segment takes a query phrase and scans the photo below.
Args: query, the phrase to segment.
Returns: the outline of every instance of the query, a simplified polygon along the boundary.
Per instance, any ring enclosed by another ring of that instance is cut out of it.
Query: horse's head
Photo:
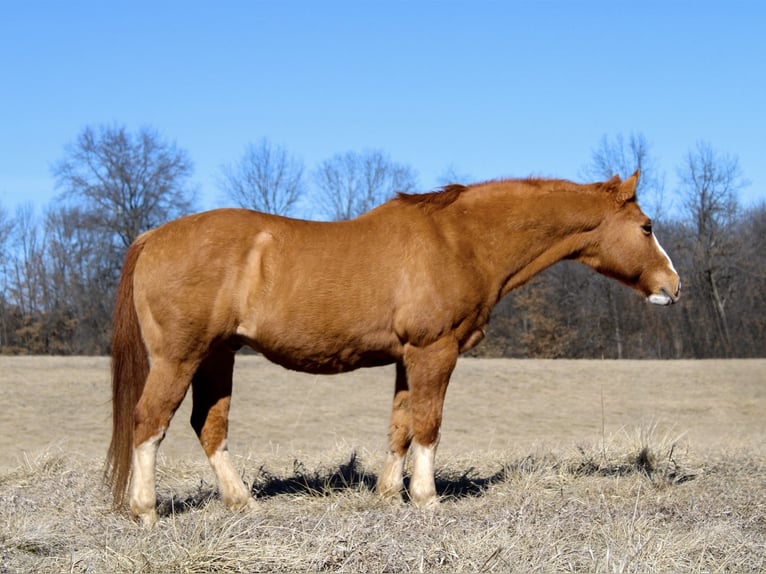
[[[651,303],[659,305],[669,305],[677,301],[680,294],[681,280],[669,257],[654,235],[651,221],[641,210],[636,201],[635,193],[639,171],[622,182],[617,175],[603,185],[609,197],[607,201],[610,207],[608,214],[594,231],[594,238],[581,260],[603,274],[618,280],[644,294]]]

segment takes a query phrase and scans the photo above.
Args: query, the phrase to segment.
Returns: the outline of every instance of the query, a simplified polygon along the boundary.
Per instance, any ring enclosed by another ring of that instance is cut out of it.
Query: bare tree
[[[43,307],[45,243],[41,236],[36,214],[31,204],[24,204],[17,207],[12,242],[13,254],[10,258],[10,265],[9,294],[22,315],[31,316],[39,313]]]
[[[548,277],[538,277],[530,286],[519,293],[514,303],[521,312],[522,320],[522,329],[519,339],[524,348],[524,356],[532,358],[558,358],[567,356],[576,337],[574,332],[567,322],[566,308],[548,304],[555,296],[555,287]]]
[[[4,255],[7,242],[12,231],[13,223],[6,209],[0,204],[0,255]]]
[[[44,331],[40,318],[44,311],[45,299],[45,242],[40,232],[37,217],[31,204],[25,204],[17,207],[12,231],[8,239],[7,260],[3,261],[4,275],[3,310],[3,346],[13,349],[23,349],[33,352],[45,352],[40,343],[41,335]]]
[[[731,299],[727,315],[736,321],[733,331],[733,346],[739,356],[759,357],[764,355],[764,347],[763,343],[766,339],[766,290],[763,286],[766,281],[766,202],[762,202],[745,211],[738,227],[738,233],[741,237],[739,242],[741,246],[738,265],[737,296]]]
[[[79,207],[55,206],[46,211],[45,221],[47,284],[47,322],[52,335],[56,340],[51,342],[52,352],[76,353],[103,353],[108,351],[113,295],[113,289],[116,279],[109,253],[102,249],[103,236],[89,225],[89,216]]]
[[[7,290],[8,288],[8,282],[9,262],[11,257],[11,253],[9,247],[10,238],[13,231],[13,221],[4,207],[0,204],[0,348],[6,345],[9,337],[8,334],[10,319],[9,315],[10,309]]]
[[[239,162],[233,165],[226,165],[221,168],[222,174],[220,185],[225,194],[240,207],[282,215],[289,215],[304,191],[303,162],[289,155],[283,147],[271,144],[265,137],[257,143],[248,145]]]
[[[391,198],[397,192],[413,192],[416,187],[416,174],[410,166],[393,162],[388,155],[380,150],[370,150],[360,153],[350,152],[338,154],[321,163],[314,173],[314,179],[318,188],[318,205],[325,215],[334,220],[352,219]]]
[[[696,289],[696,300],[706,303],[699,311],[712,318],[712,332],[717,336],[717,354],[725,356],[731,355],[731,337],[726,309],[728,300],[735,285],[733,269],[737,266],[738,244],[733,240],[738,214],[738,191],[747,184],[743,176],[736,157],[716,152],[707,142],[700,142],[688,154],[678,169],[678,174],[687,224],[693,246],[692,260],[693,272],[692,288]]]
[[[190,212],[194,204],[195,191],[187,184],[192,172],[192,164],[185,151],[161,139],[157,132],[149,128],[142,128],[135,134],[128,133],[124,127],[101,127],[95,129],[87,126],[72,145],[67,146],[65,158],[54,167],[53,173],[64,198],[75,200],[90,216],[90,225],[112,236],[123,249],[132,243],[139,234],[168,220]]]
[[[620,175],[623,179],[628,177],[637,170],[641,171],[637,189],[637,194],[641,201],[642,207],[655,219],[661,217],[664,197],[664,175],[660,172],[656,161],[651,152],[651,146],[644,135],[640,133],[631,133],[626,139],[622,134],[618,134],[612,139],[604,135],[596,148],[591,153],[591,163],[582,171],[587,180],[606,180],[615,175]]]
[[[14,222],[4,207],[0,204],[0,297],[4,297],[6,285],[8,268],[8,264],[11,258],[11,254],[9,246],[14,227]]]

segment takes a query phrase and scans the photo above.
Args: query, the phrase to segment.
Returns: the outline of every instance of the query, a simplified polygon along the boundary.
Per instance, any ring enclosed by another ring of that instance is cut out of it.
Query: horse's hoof
[[[376,492],[378,496],[384,499],[401,499],[401,495],[403,488],[397,485],[398,486],[389,487],[378,484],[376,487]]]
[[[240,499],[233,501],[225,501],[225,506],[231,510],[236,512],[255,511],[258,505],[255,500],[250,496],[244,499]]]
[[[434,509],[438,507],[439,503],[439,497],[434,494],[429,496],[421,497],[413,497],[412,501],[415,505],[417,507],[424,510]]]
[[[151,510],[137,514],[134,514],[134,517],[146,528],[151,528],[155,526],[158,520],[158,516],[156,511],[153,507]]]

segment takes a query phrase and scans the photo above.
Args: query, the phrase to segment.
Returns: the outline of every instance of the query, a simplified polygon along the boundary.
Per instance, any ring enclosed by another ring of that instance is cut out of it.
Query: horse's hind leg
[[[396,383],[393,403],[388,437],[389,443],[387,458],[383,469],[377,483],[377,492],[384,497],[394,497],[400,494],[403,487],[403,474],[405,458],[412,439],[412,424],[409,397],[410,393],[405,368],[400,362],[396,369]]]
[[[234,352],[223,345],[213,351],[201,364],[194,375],[192,383],[193,393],[193,406],[191,423],[199,438],[201,444],[216,475],[222,500],[228,508],[239,509],[252,504],[252,499],[248,490],[232,465],[227,445],[228,423],[228,414],[231,400],[234,359]]]
[[[163,359],[155,359],[152,363],[142,394],[134,410],[133,453],[132,475],[130,493],[130,508],[133,515],[141,519],[143,523],[149,526],[153,525],[157,519],[156,509],[155,472],[157,451],[174,414],[187,392],[195,365],[170,361]]]

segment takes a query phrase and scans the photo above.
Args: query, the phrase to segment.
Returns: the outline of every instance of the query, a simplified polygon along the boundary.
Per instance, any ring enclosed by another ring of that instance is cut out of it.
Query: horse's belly
[[[380,366],[394,362],[401,356],[400,343],[397,337],[392,333],[370,329],[358,330],[354,329],[344,332],[313,331],[287,322],[278,330],[263,326],[259,329],[251,330],[239,328],[237,334],[242,342],[262,354],[270,360],[289,369],[318,374],[331,374],[349,371],[364,367]]]
[[[379,366],[389,364],[396,360],[389,354],[384,352],[372,351],[361,352],[357,351],[345,352],[340,352],[336,354],[325,354],[284,352],[284,350],[261,349],[261,351],[266,358],[289,369],[316,374],[333,374],[351,371],[359,368]]]

